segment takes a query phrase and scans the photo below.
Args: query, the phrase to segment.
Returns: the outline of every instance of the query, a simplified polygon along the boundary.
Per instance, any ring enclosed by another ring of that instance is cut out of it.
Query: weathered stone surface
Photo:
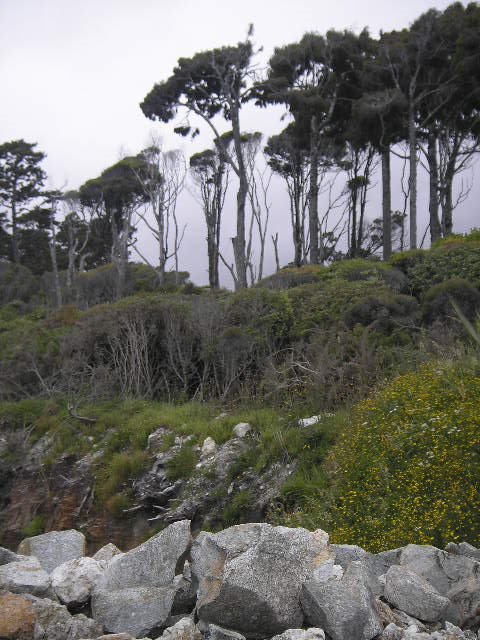
[[[175,576],[174,583],[176,591],[171,613],[172,616],[183,614],[190,614],[195,607],[196,601],[196,589],[193,583],[190,563],[186,560],[185,562],[182,574]]]
[[[93,559],[99,562],[107,562],[118,555],[122,555],[124,553],[117,547],[112,543],[108,543],[100,549],[93,555]]]
[[[237,632],[227,629],[225,629],[217,625],[213,624],[209,624],[204,634],[205,640],[245,640],[245,636]]]
[[[363,560],[367,556],[367,552],[362,548],[356,545],[349,545],[345,544],[341,545],[333,544],[332,543],[331,548],[335,554],[335,563],[342,566],[343,569],[345,570],[352,561],[356,561]]]
[[[175,624],[164,631],[162,635],[162,640],[202,640],[202,635],[195,625],[194,620],[190,617],[184,617]]]
[[[92,612],[93,618],[104,626],[105,630],[114,633],[127,632],[136,637],[147,635],[151,632],[159,631],[170,612],[174,596],[174,589],[169,587],[138,586],[122,589],[95,592],[92,601]]]
[[[29,557],[22,560],[0,566],[0,590],[4,590],[19,594],[27,593],[41,597],[51,595],[51,579],[47,572],[43,570],[37,558]]]
[[[241,422],[243,423],[239,423],[233,427],[233,436],[237,438],[244,438],[252,431],[252,427],[249,423]]]
[[[62,603],[73,606],[81,605],[85,603],[89,600],[94,587],[103,573],[103,569],[99,563],[95,559],[88,557],[83,557],[64,563],[56,568],[51,575],[52,587],[56,595]]]
[[[171,610],[177,586],[174,582],[177,563],[186,552],[190,543],[190,522],[185,520],[171,525],[145,543],[110,562],[98,581],[92,597],[92,616],[102,623],[107,631],[114,632],[124,631],[136,635],[145,635],[163,625]]]
[[[446,545],[445,550],[446,552],[451,553],[458,555],[464,555],[480,562],[480,550],[466,542],[456,543],[451,542]]]
[[[15,553],[10,550],[0,546],[0,566],[6,564],[13,562],[17,562],[22,560],[26,557]]]
[[[8,593],[0,595],[0,638],[7,640],[32,640],[35,621],[35,617],[32,604],[19,595]]]
[[[318,628],[309,628],[307,629],[290,629],[274,637],[270,640],[325,640],[325,634],[323,630]]]
[[[404,630],[400,627],[393,623],[389,623],[385,628],[379,637],[379,640],[402,640]]]
[[[310,532],[304,529],[294,529],[254,523],[232,527],[216,534],[202,532],[197,538],[192,548],[192,573],[198,587],[197,611],[200,621],[214,624],[234,630],[253,638],[270,636],[288,629],[302,627],[303,615],[299,602],[299,595],[303,582],[311,576],[314,569],[332,556],[331,552],[327,549],[328,535],[322,531]]]
[[[0,595],[0,638],[11,640],[79,640],[83,638],[96,638],[104,632],[101,625],[81,614],[73,616],[69,613],[66,607],[49,599],[41,599],[31,595],[25,594],[21,596],[7,593]]]
[[[442,614],[450,604],[448,599],[443,596],[424,578],[405,566],[393,566],[387,571],[386,578],[385,597],[390,603],[408,614],[416,617],[423,621],[435,621],[441,619]]]
[[[37,557],[42,567],[50,574],[57,566],[70,560],[85,556],[85,538],[82,533],[72,529],[65,531],[54,531],[25,539],[19,544],[18,553],[24,555]]]
[[[368,584],[369,579],[365,566],[360,562],[355,561],[350,564],[341,580],[330,580],[324,583],[320,583],[313,579],[304,584],[301,594],[301,603],[309,623],[323,629],[334,640],[370,640],[382,631],[383,626],[375,606],[374,596]]]
[[[204,461],[212,457],[216,454],[217,450],[217,445],[214,439],[209,436],[204,440],[201,450],[200,457],[200,461]]]
[[[475,615],[480,603],[480,563],[465,555],[459,555],[445,552],[432,546],[409,545],[402,550],[400,557],[400,564],[411,569],[424,578],[442,595],[450,599],[451,605],[445,612],[444,618],[460,626],[467,624]]]

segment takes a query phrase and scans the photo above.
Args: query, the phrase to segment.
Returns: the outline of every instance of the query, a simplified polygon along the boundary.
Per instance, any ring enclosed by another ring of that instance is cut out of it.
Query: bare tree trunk
[[[235,151],[237,160],[238,170],[239,186],[237,194],[237,218],[236,237],[232,241],[236,270],[236,288],[247,288],[247,265],[246,250],[245,227],[245,217],[246,201],[248,193],[248,182],[243,154],[239,118],[238,105],[233,105],[231,117]]]
[[[409,163],[410,169],[409,180],[410,194],[409,192],[410,201],[409,213],[410,217],[410,248],[413,249],[417,248],[417,144],[415,118],[415,114],[412,102],[409,109],[409,119],[408,123],[409,135]]]
[[[12,247],[13,259],[15,264],[20,264],[20,255],[18,239],[17,215],[15,199],[12,202]]]
[[[385,262],[390,258],[392,251],[392,235],[391,206],[391,178],[390,155],[390,146],[384,146],[381,154],[382,166],[382,210],[383,214],[382,218],[383,222],[382,228],[383,228],[383,258]]]
[[[51,234],[50,239],[50,254],[52,265],[52,269],[54,281],[54,285],[56,297],[56,301],[57,309],[61,307],[63,303],[62,298],[62,294],[58,268],[56,249],[56,235],[54,225],[54,220],[53,213],[52,211],[50,222],[50,230]]]
[[[430,133],[428,137],[428,149],[427,156],[429,168],[429,200],[430,234],[432,243],[441,238],[441,230],[439,218],[439,194],[438,190],[439,180],[438,166],[437,147],[437,140],[434,134]]]
[[[310,186],[309,209],[309,224],[310,246],[310,263],[315,264],[319,263],[319,253],[318,238],[319,234],[318,211],[318,130],[316,117],[312,115],[311,124],[311,136],[310,159]]]
[[[278,247],[278,232],[274,235],[276,236],[271,236],[274,249],[275,257],[276,269],[277,273],[280,269],[280,265]]]
[[[453,233],[453,211],[454,207],[453,202],[453,183],[455,172],[454,163],[450,162],[445,173],[444,186],[444,193],[442,207],[442,227],[443,235],[447,236]]]

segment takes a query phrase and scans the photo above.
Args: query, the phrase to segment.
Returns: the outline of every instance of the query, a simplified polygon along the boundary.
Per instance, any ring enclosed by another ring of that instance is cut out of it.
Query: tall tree
[[[307,232],[305,228],[308,199],[309,171],[309,154],[294,131],[294,123],[292,123],[283,131],[277,135],[270,137],[265,148],[265,153],[268,159],[268,163],[273,171],[278,175],[282,177],[285,182],[289,198],[290,212],[294,252],[294,265],[298,267],[302,266],[308,258],[305,254]]]
[[[319,187],[319,165],[327,158],[334,155],[346,116],[350,111],[352,101],[358,97],[361,74],[370,40],[366,30],[358,36],[348,31],[342,32],[329,31],[325,36],[315,33],[306,33],[299,42],[276,49],[270,60],[267,79],[257,87],[260,104],[277,103],[286,104],[296,123],[299,131],[303,130],[308,137],[310,166],[309,220],[310,262],[318,263],[322,258],[318,205]],[[336,142],[326,144],[325,136]]]
[[[235,46],[229,46],[198,53],[190,58],[180,58],[172,74],[166,81],[156,84],[140,105],[143,112],[149,118],[168,122],[174,119],[179,109],[184,109],[189,114],[194,114],[203,120],[213,133],[215,142],[220,148],[226,162],[231,166],[239,181],[237,196],[237,218],[236,235],[232,240],[236,269],[236,285],[241,288],[247,286],[247,274],[245,212],[248,193],[248,180],[242,146],[240,116],[242,104],[250,98],[252,85],[255,75],[255,69],[252,63],[253,48],[250,31],[246,41]],[[223,141],[214,119],[220,113],[231,125],[233,137],[233,152]],[[190,127],[177,127],[177,132],[187,135],[190,131]]]
[[[19,244],[19,233],[21,226],[20,217],[29,212],[41,195],[46,178],[46,174],[40,163],[46,158],[45,153],[35,150],[37,143],[29,143],[21,139],[3,143],[0,147],[0,209],[7,224],[7,228],[11,229],[11,245],[13,261],[18,265],[21,260],[21,256]]]
[[[190,171],[199,196],[207,228],[207,242],[209,285],[212,290],[218,289],[220,285],[219,270],[221,218],[228,186],[228,166],[222,154],[217,147],[213,149],[207,149],[190,157]]]
[[[99,229],[104,233],[108,228],[110,235],[110,240],[107,246],[105,236],[99,240],[102,247],[109,246],[110,252],[110,260],[114,263],[116,271],[117,298],[124,296],[128,262],[129,248],[134,230],[134,215],[142,205],[146,204],[147,198],[134,172],[141,170],[143,166],[142,160],[137,157],[126,157],[102,172],[99,177],[88,181],[80,187],[80,202],[91,209],[95,214],[97,224],[92,227],[92,237]]]
[[[153,139],[151,145],[139,154],[139,166],[133,170],[149,207],[143,212],[139,209],[139,215],[155,239],[158,250],[158,264],[152,267],[156,269],[160,286],[165,284],[166,265],[169,259],[173,258],[175,265],[175,278],[179,277],[178,256],[185,228],[180,231],[176,212],[177,200],[183,188],[186,172],[185,158],[180,150],[163,151],[160,139]],[[148,263],[150,263],[140,252],[135,243],[134,250]],[[153,217],[153,222],[150,218],[149,212]]]

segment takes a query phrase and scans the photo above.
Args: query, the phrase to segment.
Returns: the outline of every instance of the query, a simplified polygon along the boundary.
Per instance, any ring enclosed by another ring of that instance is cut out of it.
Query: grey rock
[[[98,581],[92,596],[92,616],[102,623],[107,631],[114,632],[124,631],[136,635],[144,635],[163,626],[170,613],[178,584],[174,583],[177,564],[190,545],[190,521],[181,521],[171,525],[138,547],[111,561]]]
[[[114,633],[127,632],[136,637],[159,631],[170,612],[174,596],[174,589],[170,587],[137,586],[129,588],[96,592],[92,601],[92,612],[93,618],[104,626],[105,630]]]
[[[196,590],[192,578],[190,562],[186,561],[185,562],[182,574],[175,576],[174,581],[176,589],[171,615],[188,614],[192,612],[196,603]]]
[[[383,626],[376,608],[374,596],[368,584],[368,577],[365,566],[360,562],[353,561],[348,567],[342,580],[331,580],[325,583],[319,583],[313,579],[304,584],[301,593],[301,603],[309,623],[323,629],[334,640],[370,640],[383,631]]]
[[[205,632],[204,636],[205,640],[245,640],[245,636],[237,632],[227,629],[225,629],[217,625],[209,624]]]
[[[27,557],[15,553],[8,549],[0,546],[0,566],[3,565],[8,564],[12,562],[17,562],[25,559]]]
[[[193,577],[197,586],[197,612],[201,622],[214,624],[240,632],[247,637],[258,638],[280,633],[289,628],[302,627],[303,615],[299,602],[299,595],[303,582],[310,577],[315,568],[332,557],[332,553],[327,549],[328,535],[322,531],[310,532],[304,529],[293,529],[260,523],[233,526],[217,534],[202,532],[197,538],[191,550]]]
[[[475,560],[480,561],[480,549],[473,546],[466,542],[462,542],[458,544],[454,543],[448,543],[444,551],[458,555],[463,555],[471,558]]]
[[[51,586],[51,580],[49,575],[41,566],[37,558],[29,557],[22,560],[0,566],[0,590],[3,590],[18,594],[29,594],[41,597],[52,595]]]
[[[79,640],[82,638],[96,638],[103,633],[103,629],[100,624],[82,614],[71,615],[65,606],[48,599],[42,599],[27,595],[23,597],[32,603],[32,607],[35,615],[35,627],[33,640]]]
[[[462,627],[469,623],[475,617],[477,609],[480,604],[480,563],[465,555],[459,555],[445,552],[432,546],[409,545],[402,550],[400,558],[400,564],[411,569],[426,579],[441,595],[450,598],[451,606],[446,610],[443,618],[457,625]]]
[[[356,545],[351,545],[343,544],[345,545],[332,544],[331,547],[335,554],[335,563],[341,565],[344,571],[352,561],[356,561],[363,560],[367,556],[367,552],[362,548]]]
[[[201,450],[200,456],[200,460],[203,462],[211,458],[216,454],[217,450],[217,445],[214,439],[209,436],[204,440]]]
[[[195,625],[194,620],[190,617],[184,617],[172,626],[166,629],[161,636],[162,640],[202,640],[202,635]]]
[[[108,562],[113,558],[117,556],[122,554],[121,550],[112,543],[108,543],[101,548],[93,555],[93,559],[99,562]]]
[[[51,575],[52,585],[54,592],[61,602],[67,605],[74,606],[83,605],[89,600],[95,586],[103,572],[103,567],[95,559],[88,557],[83,557],[62,564],[54,569]]]
[[[24,555],[37,557],[42,567],[50,574],[57,566],[70,560],[85,556],[85,538],[83,534],[75,530],[68,530],[66,531],[54,531],[25,539],[19,544],[18,553]]]
[[[432,622],[440,619],[442,615],[449,605],[449,600],[443,596],[424,578],[405,566],[393,566],[387,571],[386,578],[385,597],[391,604],[405,612],[423,621]]]
[[[245,438],[252,430],[252,426],[248,423],[242,422],[244,423],[239,423],[233,427],[233,433],[234,437],[239,438]]]
[[[270,640],[325,640],[325,632],[321,629],[313,627],[314,628],[302,629],[290,629],[274,637]]]
[[[404,629],[400,627],[393,623],[389,623],[385,628],[379,637],[379,640],[402,640],[403,636]]]

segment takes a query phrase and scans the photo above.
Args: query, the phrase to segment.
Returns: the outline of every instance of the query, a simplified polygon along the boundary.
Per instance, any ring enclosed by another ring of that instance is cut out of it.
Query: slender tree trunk
[[[56,237],[54,225],[53,214],[50,221],[50,233],[51,231],[50,240],[50,254],[52,265],[52,269],[54,281],[54,285],[56,298],[56,303],[57,309],[61,307],[63,303],[62,298],[62,293],[58,269],[56,249]]]
[[[13,200],[11,209],[12,213],[12,249],[13,259],[15,264],[20,264],[20,255],[18,239],[17,213],[15,200]]]
[[[280,265],[278,247],[278,232],[274,235],[276,236],[271,236],[274,249],[275,259],[276,269],[277,273],[280,269]]]
[[[299,185],[294,177],[293,194],[293,230],[294,252],[294,263],[296,267],[302,266],[303,258],[302,226],[300,196]]]
[[[450,161],[445,174],[444,195],[442,205],[442,230],[445,237],[453,233],[453,182],[455,173],[454,168],[454,162]]]
[[[410,170],[409,179],[410,195],[409,193],[410,203],[409,211],[410,219],[410,248],[413,249],[417,248],[417,143],[415,119],[415,114],[412,102],[409,109],[409,119],[408,123],[409,135],[409,166]]]
[[[383,223],[382,227],[383,231],[382,235],[383,239],[383,258],[385,262],[390,258],[392,251],[392,241],[391,206],[391,177],[390,154],[390,145],[383,147],[381,155],[382,169],[382,219]]]
[[[317,264],[319,261],[319,247],[318,242],[319,238],[318,207],[318,130],[316,117],[312,116],[311,122],[310,141],[311,146],[310,151],[310,184],[309,207],[309,224],[310,246],[310,264]]]
[[[231,118],[235,151],[237,160],[239,184],[237,195],[237,216],[236,237],[232,241],[236,270],[236,288],[247,288],[247,265],[246,250],[245,227],[245,217],[246,201],[248,193],[248,179],[243,155],[239,117],[239,109],[238,105],[232,105]]]
[[[428,137],[428,149],[427,153],[428,157],[429,173],[429,201],[430,233],[432,243],[441,238],[441,228],[439,218],[439,194],[438,190],[439,178],[437,148],[437,140],[434,134],[430,133]]]

